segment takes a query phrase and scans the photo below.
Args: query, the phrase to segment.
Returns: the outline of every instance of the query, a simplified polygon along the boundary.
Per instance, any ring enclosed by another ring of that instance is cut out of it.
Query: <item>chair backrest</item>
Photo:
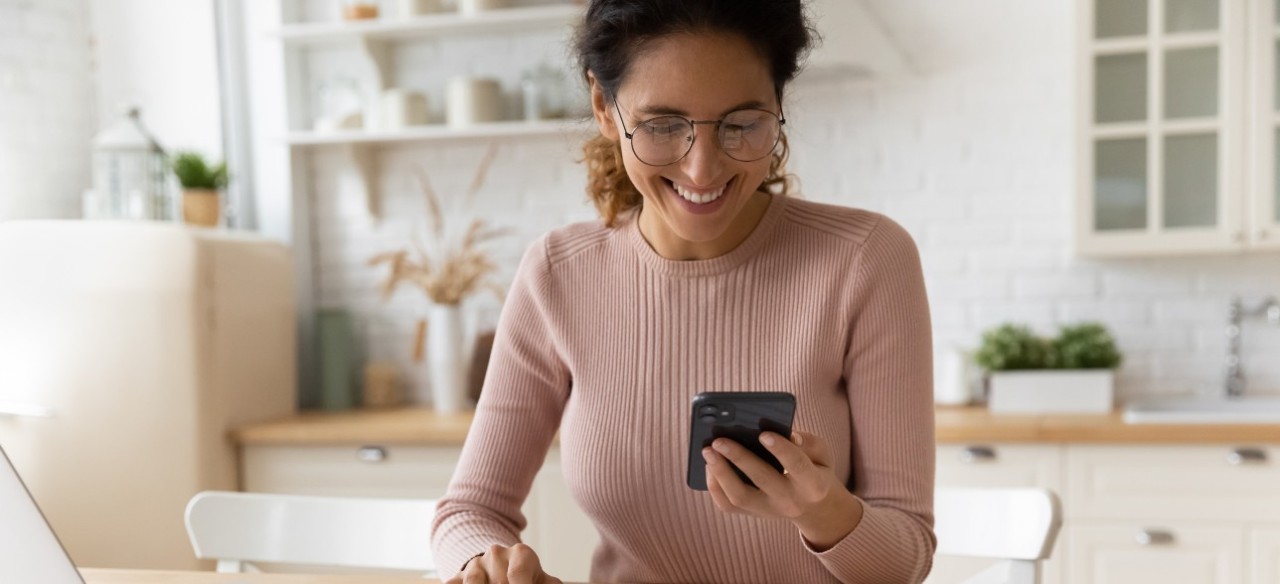
[[[430,546],[430,532],[435,513],[435,500],[329,497],[208,491],[193,496],[186,509],[186,527],[197,558],[218,560],[219,572],[238,572],[250,570],[254,562],[358,568],[394,569],[433,572],[434,566]]]
[[[967,581],[972,584],[987,583],[1033,584],[1039,583],[1040,563],[1049,557],[1061,525],[1061,503],[1053,491],[1031,488],[937,488],[935,495],[935,531],[938,540],[937,553],[941,555],[978,557],[1007,560]]]

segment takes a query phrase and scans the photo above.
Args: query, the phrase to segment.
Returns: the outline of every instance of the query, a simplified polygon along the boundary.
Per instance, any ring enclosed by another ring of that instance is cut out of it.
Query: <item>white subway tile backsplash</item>
[[[1053,272],[1061,269],[1064,263],[1061,251],[1050,249],[1023,249],[1013,246],[1005,249],[990,249],[979,252],[967,252],[973,271],[981,273],[1006,273]]]
[[[1064,323],[1074,323],[1090,321],[1102,322],[1112,330],[1128,326],[1148,324],[1152,322],[1150,306],[1148,303],[1113,299],[1105,300],[1094,299],[1061,300],[1058,306],[1058,318]]]
[[[1097,276],[1091,273],[1076,271],[1077,272],[1048,275],[1028,274],[1016,274],[1013,279],[1014,296],[1018,301],[1044,299],[1064,300],[1077,299],[1087,299],[1096,297],[1098,291]]]

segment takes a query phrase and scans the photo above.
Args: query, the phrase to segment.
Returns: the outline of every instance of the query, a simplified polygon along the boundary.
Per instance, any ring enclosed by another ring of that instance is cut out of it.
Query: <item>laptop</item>
[[[4,451],[0,447],[0,519],[0,569],[0,583],[85,584],[67,552],[58,539]]]

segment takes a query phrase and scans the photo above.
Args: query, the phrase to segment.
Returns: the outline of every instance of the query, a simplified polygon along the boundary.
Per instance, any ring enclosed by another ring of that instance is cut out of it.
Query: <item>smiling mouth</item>
[[[727,183],[719,188],[712,191],[700,192],[692,191],[674,183],[668,179],[663,179],[672,190],[683,199],[696,204],[707,204],[713,202],[722,197],[727,187]]]

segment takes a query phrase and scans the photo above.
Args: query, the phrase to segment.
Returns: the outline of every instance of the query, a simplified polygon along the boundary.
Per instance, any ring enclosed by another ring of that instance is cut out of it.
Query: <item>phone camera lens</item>
[[[720,407],[713,405],[704,405],[699,408],[700,414],[705,416],[708,415],[714,416],[716,414],[720,411]]]
[[[704,423],[714,423],[717,421],[717,417],[713,414],[705,414],[701,415],[699,419]]]

